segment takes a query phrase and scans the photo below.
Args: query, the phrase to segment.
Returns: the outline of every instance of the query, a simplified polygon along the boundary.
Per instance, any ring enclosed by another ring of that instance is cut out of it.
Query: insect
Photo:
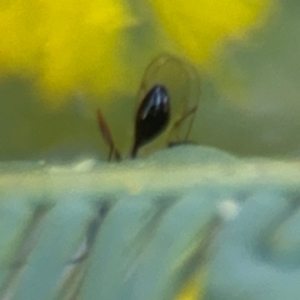
[[[198,105],[198,101],[200,93],[198,75],[196,71],[192,66],[175,56],[168,54],[163,54],[152,61],[145,71],[137,97],[137,108],[135,113],[134,136],[132,145],[129,156],[132,158],[136,158],[140,149],[154,141],[160,139],[159,146],[163,143],[170,146],[186,142],[194,121],[195,115]],[[97,118],[100,131],[104,140],[109,147],[108,161],[114,159],[118,161],[123,158],[117,148],[108,124],[99,108],[97,111]]]

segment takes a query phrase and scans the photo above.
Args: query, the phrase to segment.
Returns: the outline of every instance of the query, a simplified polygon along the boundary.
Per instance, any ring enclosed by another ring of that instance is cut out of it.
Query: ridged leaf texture
[[[0,185],[0,298],[23,300],[71,299],[98,300],[160,300],[177,299],[186,285],[193,280],[199,295],[192,298],[187,295],[185,299],[242,300],[283,299],[298,300],[300,293],[300,233],[299,188],[300,170],[298,162],[284,162],[259,159],[240,159],[217,150],[198,146],[181,146],[159,152],[146,159],[116,163],[101,163],[91,158],[65,165],[41,162],[14,162],[1,164]]]

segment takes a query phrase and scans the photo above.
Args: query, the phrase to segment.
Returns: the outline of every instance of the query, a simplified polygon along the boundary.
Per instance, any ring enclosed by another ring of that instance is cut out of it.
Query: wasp
[[[175,56],[170,54],[163,54],[153,60],[148,66],[143,76],[137,97],[137,107],[134,117],[134,137],[129,156],[133,159],[137,157],[139,150],[146,145],[164,135],[162,142],[169,146],[186,143],[193,124],[198,105],[200,91],[197,71],[190,64]],[[114,159],[119,161],[123,158],[116,146],[113,136],[105,119],[100,109],[97,109],[97,115],[98,125],[103,138],[109,148],[108,161]]]

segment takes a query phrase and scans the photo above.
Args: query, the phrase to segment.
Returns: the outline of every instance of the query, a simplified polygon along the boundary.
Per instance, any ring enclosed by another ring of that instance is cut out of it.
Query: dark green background
[[[253,35],[251,39],[242,45],[229,44],[225,54],[221,74],[215,79],[206,74],[201,74],[202,94],[195,124],[191,137],[201,144],[213,146],[241,156],[299,157],[300,151],[300,122],[299,118],[300,108],[300,3],[296,0],[279,1],[279,9],[271,18],[267,26]],[[30,81],[13,77],[1,78],[0,87],[0,160],[37,159],[59,159],[63,160],[90,155],[97,157],[105,157],[105,149],[97,127],[94,111],[96,106],[85,107],[78,99],[73,98],[63,110],[50,110],[43,104]],[[132,127],[134,101],[131,97],[117,99],[105,114],[112,124],[119,118],[124,118],[129,125],[124,132],[124,138],[130,138]]]

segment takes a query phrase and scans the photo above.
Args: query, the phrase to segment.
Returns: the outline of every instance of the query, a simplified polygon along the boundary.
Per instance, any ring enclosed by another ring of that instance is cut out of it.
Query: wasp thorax
[[[134,142],[131,154],[131,157],[135,157],[139,148],[149,142],[162,132],[167,126],[169,122],[170,116],[170,98],[167,91],[165,87],[161,85],[155,85],[146,95],[137,111],[135,122],[135,135]]]

